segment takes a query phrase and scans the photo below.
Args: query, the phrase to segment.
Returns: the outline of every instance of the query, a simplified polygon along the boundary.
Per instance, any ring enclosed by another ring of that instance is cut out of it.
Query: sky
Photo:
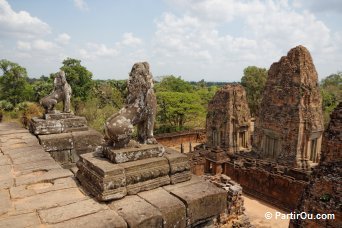
[[[159,0],[19,0],[0,0],[0,59],[6,59],[19,64],[27,69],[30,78],[57,72],[62,65],[62,61],[68,57],[80,59],[82,65],[92,72],[94,79],[127,79],[132,66],[136,62],[149,61],[154,77],[174,74],[188,81],[201,81],[199,80],[228,82],[239,81],[243,75],[243,69],[249,66],[256,66],[268,69],[272,63],[277,61],[296,45],[304,45],[310,51],[320,79],[342,70],[342,0]]]

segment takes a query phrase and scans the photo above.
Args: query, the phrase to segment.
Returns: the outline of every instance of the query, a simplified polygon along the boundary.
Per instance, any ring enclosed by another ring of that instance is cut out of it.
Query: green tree
[[[241,79],[241,85],[245,88],[246,92],[247,99],[251,113],[252,116],[257,116],[259,112],[260,103],[262,98],[263,92],[267,77],[267,71],[265,68],[261,68],[254,66],[248,66],[248,67],[244,69],[244,75]]]
[[[62,62],[63,66],[60,68],[65,72],[67,80],[70,85],[72,89],[73,97],[77,98],[77,97],[83,100],[86,100],[89,96],[93,86],[92,75],[92,73],[86,69],[87,68],[81,65],[81,60],[79,60],[71,58],[67,58]]]
[[[33,92],[32,87],[27,83],[28,78],[26,69],[16,63],[9,61],[3,58],[0,62],[0,68],[2,72],[0,79],[0,99],[6,100],[10,102],[15,105],[31,97]]]
[[[322,96],[322,104],[324,119],[324,120],[326,127],[330,119],[330,115],[333,110],[337,107],[338,103],[342,101],[342,72],[339,72],[335,74],[332,74],[324,79],[321,80],[320,84],[320,88]]]
[[[192,93],[170,92],[158,92],[157,95],[158,108],[157,119],[161,129],[160,131],[168,132],[176,130],[183,130],[188,123],[204,115],[205,111],[204,107],[202,106],[200,97],[196,94]]]
[[[95,84],[94,89],[94,97],[98,98],[99,102],[99,108],[103,108],[107,105],[111,105],[115,107],[116,108],[120,108],[123,106],[124,100],[122,94],[116,87],[112,85],[112,83],[108,81],[104,81],[100,82],[101,81],[97,81],[93,84]]]
[[[35,81],[32,85],[33,91],[33,100],[37,102],[38,102],[45,96],[52,92],[53,86],[53,82],[48,80],[37,80],[39,81]]]
[[[156,83],[155,88],[156,91],[159,92],[183,92],[181,93],[187,92],[191,92],[193,91],[193,87],[190,83],[185,81],[180,77],[176,77],[172,75],[170,76],[166,76],[158,83]]]

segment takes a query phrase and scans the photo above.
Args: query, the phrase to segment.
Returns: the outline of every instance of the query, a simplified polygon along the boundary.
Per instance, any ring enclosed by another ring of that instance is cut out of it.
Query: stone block
[[[62,131],[62,125],[60,121],[56,120],[47,120],[35,117],[33,117],[30,122],[30,123],[29,127],[31,132],[36,135],[47,134],[52,134],[61,133]]]
[[[68,163],[73,162],[71,152],[71,150],[59,150],[57,151],[51,151],[49,152],[51,156],[53,159],[61,164],[65,164]]]
[[[77,152],[79,156],[81,154],[84,153],[88,153],[94,151],[97,146],[101,145],[103,138],[102,134],[94,130],[88,130],[86,131],[80,131],[74,132],[72,133],[74,144],[74,148]]]
[[[55,134],[68,132],[76,130],[80,128],[83,130],[87,130],[87,122],[85,118],[83,117],[75,116],[71,118],[49,119],[43,119],[35,117],[30,121],[30,130],[33,134],[38,135],[42,135]]]
[[[186,204],[187,208],[187,226],[195,226],[215,216],[220,215],[227,207],[227,195],[226,191],[213,185],[213,184],[204,181],[182,187],[177,187],[169,192],[174,195],[180,199]],[[163,188],[166,190],[168,188]]]
[[[163,227],[163,218],[161,212],[143,199],[138,196],[134,195],[135,196],[128,196],[120,200],[114,201],[108,205],[109,207],[117,211],[120,216],[125,219],[129,227],[133,227],[146,228],[155,227],[153,228]]]
[[[124,170],[126,178],[126,182],[127,190],[129,194],[135,194],[141,191],[153,189],[170,183],[170,179],[168,175],[169,173],[169,165],[167,159],[161,157],[156,158],[150,158],[136,161],[128,162],[120,164],[120,165]]]
[[[114,163],[121,163],[139,160],[149,158],[156,157],[160,157],[163,155],[164,151],[164,147],[160,145],[155,145],[151,144],[153,145],[141,145],[141,147],[137,148],[128,148],[116,149],[109,147],[104,147],[104,148],[103,152],[106,157]]]
[[[80,155],[80,159],[77,163],[78,171],[76,176],[80,181],[83,187],[98,199],[98,200],[103,201],[114,199],[118,199],[123,197],[127,194],[126,185],[126,180],[123,168],[117,165],[112,164],[106,159],[96,155],[96,153],[89,153],[87,154]]]
[[[72,134],[70,133],[60,133],[60,134],[40,135],[38,137],[40,143],[46,151],[50,152],[51,151],[56,151],[69,150],[74,148],[74,144]]]
[[[163,228],[177,228],[186,227],[186,208],[183,202],[162,188],[152,190],[138,193],[138,197],[139,196],[155,207],[161,212],[163,219]]]
[[[170,173],[171,184],[174,184],[190,180],[191,176],[189,160],[187,156],[172,149],[168,148],[167,147],[164,157],[168,160],[170,168]]]
[[[78,128],[87,128],[87,121],[85,117],[82,117],[76,116],[72,118],[68,118],[59,120],[61,124],[61,132],[65,132],[69,131],[70,133],[70,129],[74,129],[74,130]]]

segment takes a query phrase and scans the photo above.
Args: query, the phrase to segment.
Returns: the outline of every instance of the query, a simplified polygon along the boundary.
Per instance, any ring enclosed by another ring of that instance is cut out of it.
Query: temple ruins
[[[246,193],[271,203],[288,211],[296,208],[302,193],[310,178],[311,168],[318,164],[320,155],[323,127],[323,119],[321,107],[321,98],[318,86],[318,77],[310,54],[304,46],[297,46],[289,51],[287,56],[282,57],[279,62],[273,63],[269,71],[259,115],[256,119],[254,132],[244,91],[240,85],[230,84],[218,91],[209,105],[207,120],[207,142],[188,155],[191,163],[191,171],[197,175],[208,173],[218,174],[223,173],[241,185]]]
[[[296,211],[298,213],[304,212],[313,214],[314,216],[318,214],[329,215],[334,217],[318,219],[293,219],[290,223],[290,227],[341,227],[342,225],[341,198],[342,199],[342,138],[342,103],[340,102],[337,108],[332,113],[329,125],[323,136],[323,141],[321,155],[321,159],[318,166],[314,170],[313,174],[310,179],[310,181],[304,191]]]
[[[245,89],[240,84],[232,83],[233,84],[228,84],[216,92],[213,98],[208,105],[208,111],[206,120],[207,140],[206,146],[208,151],[205,155],[205,166],[204,168],[205,172],[217,174],[224,172],[224,163],[229,160],[226,154],[243,151],[250,151],[251,147],[250,117],[250,113],[247,102]]]
[[[239,151],[248,151],[251,149],[250,134],[251,136],[250,127],[250,113],[246,97],[246,93],[243,87],[237,83],[226,84],[226,85],[218,91],[216,93],[208,105],[208,110],[206,122],[207,136],[207,147],[212,148],[220,147],[227,152],[231,153]]]
[[[288,55],[281,58],[279,62],[273,63],[270,67],[258,118],[255,127],[255,134],[253,146],[254,151],[263,159],[272,160],[278,163],[296,168],[307,169],[318,163],[320,155],[322,137],[322,133],[324,129],[322,110],[322,101],[318,84],[318,76],[309,51],[304,46],[297,46],[289,51]]]

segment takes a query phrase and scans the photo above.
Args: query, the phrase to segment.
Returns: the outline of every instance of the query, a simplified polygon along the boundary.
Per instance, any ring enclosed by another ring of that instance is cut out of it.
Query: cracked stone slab
[[[124,219],[118,215],[118,213],[113,210],[103,210],[105,211],[100,211],[96,213],[76,218],[66,221],[60,223],[54,224],[53,225],[54,228],[72,228],[79,227],[96,228],[100,228],[104,227],[109,228],[124,228],[128,227]]]
[[[22,185],[15,187],[10,188],[10,194],[12,199],[19,199],[47,192],[65,189],[73,188],[77,188],[77,184],[73,178],[69,177],[70,178],[62,178],[58,179],[48,182],[37,183],[37,184]]]
[[[60,168],[59,168],[57,169],[50,169],[52,170],[34,172],[26,174],[20,176],[15,178],[15,180],[16,186],[23,185],[32,184],[42,182],[50,182],[56,179],[61,178],[69,177],[73,176],[72,171]]]
[[[86,198],[79,190],[78,188],[69,188],[71,189],[66,189],[55,191],[48,192],[40,194],[35,195],[21,199],[15,200],[14,205],[16,210],[22,212],[29,212],[41,209],[45,209],[58,206],[62,206],[68,204],[82,200]]]
[[[13,171],[15,172],[16,176],[26,174],[28,173],[37,171],[54,169],[61,168],[59,164],[58,164],[52,159],[47,159],[49,160],[44,160],[38,161],[34,163],[30,163],[18,164],[13,166]]]
[[[14,165],[26,163],[32,163],[43,160],[47,160],[52,159],[50,155],[47,153],[36,153],[34,154],[27,154],[27,156],[22,156],[14,158],[12,158],[13,162]]]
[[[12,166],[10,165],[3,165],[5,166],[0,166],[0,189],[3,189],[12,187],[14,184],[14,180],[12,172]]]
[[[110,209],[105,204],[101,204],[92,199],[88,199],[86,200],[85,200],[70,204],[64,206],[58,207],[42,210],[39,211],[39,215],[43,223],[53,224],[62,222],[68,220],[95,213],[101,211]]]
[[[152,227],[156,228],[159,227],[163,227],[163,220],[162,215],[159,210],[147,202],[143,199],[136,195],[128,196],[122,199],[114,201],[108,205],[109,207],[117,211],[119,215],[123,217],[127,223],[129,228],[130,227],[148,228]]]
[[[8,156],[9,155],[1,155],[0,153],[0,166],[9,165],[11,165],[11,162]]]
[[[2,150],[4,154],[8,154],[11,158],[16,158],[27,155],[28,154],[36,154],[43,153],[45,152],[43,148],[39,145],[34,145],[36,146],[30,146],[23,148],[11,149],[5,148]]]
[[[0,218],[0,227],[37,227],[41,224],[40,223],[38,216],[37,217],[36,213],[27,213],[29,214],[24,214],[15,216],[11,216],[3,218]]]
[[[10,199],[10,195],[8,191],[9,190],[0,190],[0,216],[7,213],[10,209],[12,206],[12,204]]]

